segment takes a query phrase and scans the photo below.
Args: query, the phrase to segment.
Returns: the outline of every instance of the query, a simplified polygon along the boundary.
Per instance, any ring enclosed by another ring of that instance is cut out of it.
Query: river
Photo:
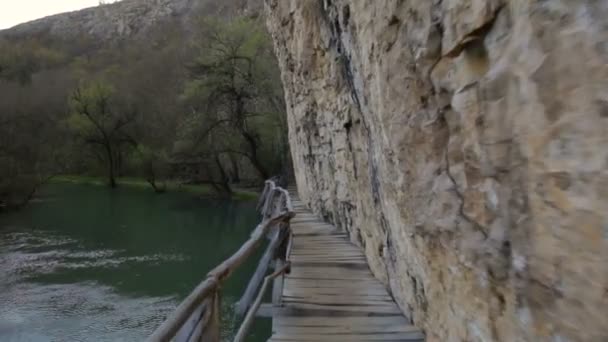
[[[188,193],[170,193],[158,195],[150,191],[122,188],[112,190],[97,186],[53,184],[43,189],[40,199],[19,212],[0,215],[0,341],[140,341],[146,338],[179,303],[204,277],[207,271],[233,253],[247,238],[257,222],[255,203],[242,201],[199,199]],[[228,341],[238,327],[231,307],[241,294],[255,268],[257,257],[243,266],[223,287],[222,300],[222,337]],[[270,321],[258,319],[247,341],[265,341],[270,333]]]

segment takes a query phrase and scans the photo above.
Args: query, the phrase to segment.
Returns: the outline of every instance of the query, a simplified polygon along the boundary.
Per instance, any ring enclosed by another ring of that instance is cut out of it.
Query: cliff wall
[[[608,2],[588,0],[423,0],[265,0],[269,26],[281,66],[288,110],[289,132],[297,184],[301,197],[313,210],[349,232],[352,240],[363,247],[374,273],[387,285],[405,313],[427,332],[428,341],[608,341],[608,169]]]

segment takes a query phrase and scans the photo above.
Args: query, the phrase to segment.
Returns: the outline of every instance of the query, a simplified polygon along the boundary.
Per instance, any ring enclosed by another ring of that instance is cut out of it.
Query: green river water
[[[248,237],[258,220],[254,202],[202,199],[186,193],[171,193],[157,195],[150,191],[123,188],[112,190],[101,187],[81,185],[53,184],[43,189],[41,197],[22,211],[0,215],[0,341],[143,341],[204,277],[207,271],[233,253]],[[256,256],[232,276],[222,289],[222,336],[228,341],[238,327],[231,307],[242,293],[258,261]],[[258,319],[247,341],[264,341],[269,337],[270,321]]]

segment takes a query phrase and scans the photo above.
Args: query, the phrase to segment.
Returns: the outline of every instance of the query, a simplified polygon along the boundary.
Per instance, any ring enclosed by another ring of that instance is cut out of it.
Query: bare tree
[[[273,61],[269,52],[267,37],[260,27],[253,21],[241,19],[227,25],[215,22],[207,22],[203,31],[202,51],[201,56],[189,67],[192,80],[189,88],[197,91],[196,95],[204,97],[204,105],[201,109],[218,124],[214,129],[226,126],[241,138],[233,150],[247,157],[262,179],[267,179],[270,174],[260,155],[262,140],[256,119],[265,114],[258,111],[264,101],[264,89],[268,84],[264,82],[269,76],[267,72],[268,64]]]
[[[127,146],[136,147],[137,143],[126,130],[136,120],[137,112],[133,109],[120,110],[117,105],[111,103],[112,92],[111,88],[102,84],[96,84],[87,88],[76,88],[71,97],[71,104],[76,117],[72,117],[73,127],[84,142],[95,149],[101,149],[106,163],[108,181],[111,188],[117,187],[116,176],[118,171],[121,149]]]

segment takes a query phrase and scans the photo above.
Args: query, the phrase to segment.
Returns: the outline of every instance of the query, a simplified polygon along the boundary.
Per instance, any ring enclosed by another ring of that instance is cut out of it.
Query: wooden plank
[[[381,283],[372,277],[371,272],[367,271],[342,270],[338,268],[332,268],[334,269],[326,268],[327,271],[322,273],[316,272],[313,270],[295,270],[290,274],[289,274],[288,278],[293,279],[315,279],[317,280],[334,279],[350,280],[354,279],[381,284]]]
[[[292,254],[292,258],[305,260],[306,259],[314,259],[329,260],[333,261],[338,260],[347,260],[351,259],[356,260],[361,260],[361,259],[365,260],[365,257],[361,255],[347,255],[343,256],[339,255],[304,255]],[[328,259],[329,256],[331,256],[331,259]]]
[[[317,240],[315,239],[324,240],[335,239],[335,241],[343,241],[350,242],[347,232],[336,230],[330,230],[322,226],[313,226],[309,224],[306,225],[302,224],[293,224],[292,227],[294,231],[298,237],[307,240]]]
[[[356,263],[349,264],[347,263],[340,263],[338,262],[332,263],[330,259],[322,263],[308,262],[296,262],[292,260],[292,269],[295,267],[339,267],[345,269],[352,269],[369,270],[369,266],[367,264],[363,265]]]
[[[337,243],[315,242],[307,242],[297,241],[293,244],[297,252],[304,252],[313,250],[316,251],[320,251],[331,252],[336,250],[353,252],[357,252],[362,255],[365,254],[361,251],[348,244]]]
[[[271,339],[271,341],[419,341],[425,337],[419,332],[392,333],[362,334],[316,334],[312,328],[310,332],[304,333],[283,332],[274,334]]]
[[[329,230],[323,226],[313,226],[307,225],[300,223],[295,222],[292,226],[293,230],[298,233],[296,234],[304,238],[312,239],[316,238],[321,239],[336,238],[340,238],[347,241],[348,236],[345,232],[337,230]]]
[[[350,269],[338,267],[326,266],[319,266],[317,267],[301,267],[294,270],[290,275],[292,277],[299,277],[296,275],[311,275],[323,277],[329,275],[340,275],[349,276],[349,280],[352,276],[362,280],[370,280],[377,281],[369,270],[354,269]]]
[[[316,242],[304,242],[296,240],[293,246],[297,252],[303,252],[311,250],[322,252],[331,252],[337,249],[344,251],[354,252],[358,252],[362,255],[364,255],[363,251],[361,251],[352,246],[347,244],[337,243],[331,243],[318,241]]]
[[[304,252],[334,252],[341,251],[346,252],[357,253],[361,255],[365,255],[363,252],[349,245],[343,244],[334,243],[314,242],[308,242],[304,243],[300,241],[296,241],[294,244],[295,252],[301,253]]]
[[[306,287],[294,286],[296,287],[285,288],[282,296],[293,297],[322,296],[326,295],[327,296],[343,295],[347,297],[361,298],[374,297],[384,297],[393,298],[387,294],[385,290],[377,288],[366,289],[360,288],[344,288]]]
[[[296,238],[294,244],[295,252],[306,252],[310,251],[327,252],[333,252],[336,250],[354,252],[364,255],[363,251],[362,251],[357,248],[346,242],[326,241],[322,240],[312,241],[301,241],[298,239],[296,234]]]
[[[358,252],[363,255],[365,254],[362,251],[357,249],[351,245],[347,243],[325,242],[322,241],[306,242],[299,241],[296,239],[294,246],[298,252],[303,252],[308,250],[325,251],[330,252],[336,249],[344,250],[345,251]]]
[[[336,262],[349,263],[360,263],[366,264],[366,261],[367,262],[365,258],[335,258],[330,261],[334,263]],[[325,258],[315,257],[296,257],[291,260],[293,260],[297,262],[324,262],[329,261],[329,260]]]
[[[287,325],[290,326],[316,326],[320,327],[329,326],[358,325],[363,325],[367,324],[376,326],[391,325],[403,325],[410,326],[405,317],[399,315],[394,316],[376,317],[276,317],[277,326]]]
[[[332,253],[314,255],[312,254],[299,254],[295,253],[297,254],[292,254],[291,258],[292,260],[299,259],[305,260],[312,259],[317,259],[324,260],[327,262],[335,261],[333,262],[348,260],[356,260],[354,261],[362,260],[366,260],[364,256],[360,255],[352,254],[330,254]]]
[[[298,238],[295,243],[299,246],[304,246],[308,245],[309,247],[324,248],[328,248],[332,246],[339,246],[351,248],[354,250],[360,250],[353,245],[348,241],[342,238],[338,239],[318,238],[310,239],[312,238],[304,239],[300,238],[298,234],[295,234]]]
[[[294,250],[291,255],[293,257],[315,257],[319,258],[324,257],[347,258],[365,258],[364,254],[359,252],[346,250],[334,251],[328,249],[320,250],[307,249],[300,246],[293,246]]]
[[[335,245],[328,245],[327,247],[319,248],[319,246],[297,244],[297,243],[293,245],[294,250],[292,255],[304,255],[321,256],[319,254],[340,256],[341,255],[353,255],[363,257],[366,255],[360,251],[334,244]]]
[[[335,260],[319,259],[315,260],[311,258],[308,258],[310,260],[306,260],[307,258],[302,258],[302,260],[294,259],[290,260],[294,263],[299,264],[308,264],[313,263],[320,264],[333,265],[337,264],[350,265],[357,267],[369,267],[366,261],[363,257],[362,259],[342,260]]]
[[[350,253],[359,255],[363,256],[365,254],[363,252],[351,246],[342,245],[338,244],[327,244],[323,246],[321,242],[315,243],[308,243],[304,244],[300,242],[296,242],[294,245],[294,253],[307,253],[311,254],[316,253],[332,253],[336,254],[343,253]]]
[[[317,309],[298,307],[290,305],[284,305],[279,308],[273,308],[273,317],[310,317],[314,316],[325,317],[342,317],[388,317],[398,315],[393,313],[376,312],[354,311],[337,310],[331,307],[321,308]]]
[[[324,279],[304,278],[293,278],[287,275],[284,280],[287,288],[293,285],[299,287],[317,287],[326,288],[335,287],[349,289],[363,289],[365,290],[371,288],[379,289],[386,292],[385,287],[379,282],[375,280],[369,279],[365,280],[361,280],[356,282],[345,280]]]
[[[284,302],[303,302],[327,305],[337,304],[341,305],[345,304],[368,305],[389,305],[393,306],[395,305],[391,297],[387,296],[379,297],[368,297],[350,296],[328,295],[322,295],[317,294],[311,295],[304,296],[300,295],[296,296],[284,296]]]
[[[341,291],[343,293],[347,292],[355,295],[366,294],[385,294],[387,293],[385,289],[379,286],[370,286],[366,287],[348,286],[348,284],[341,286],[336,284],[327,286],[311,284],[303,284],[305,285],[296,284],[292,286],[286,283],[286,287],[284,289],[284,295],[287,295],[291,293],[309,293],[313,294],[323,292],[331,293]]]
[[[304,237],[302,235],[295,233],[298,238],[296,241],[298,245],[303,244],[318,244],[325,243],[329,244],[346,246],[351,247],[354,249],[357,249],[351,242],[339,236],[333,235],[326,235],[325,237],[319,236],[312,237],[308,236]]]
[[[283,296],[289,297],[318,296],[329,296],[342,295],[346,293],[354,298],[365,298],[370,297],[389,298],[393,298],[387,295],[385,290],[381,289],[351,289],[353,291],[346,291],[350,289],[339,288],[322,288],[300,287],[292,287],[290,288],[284,288]]]
[[[318,237],[313,238],[309,237],[303,238],[294,230],[295,235],[299,238],[295,241],[299,245],[304,245],[309,244],[314,246],[312,247],[324,247],[323,244],[330,245],[338,245],[352,248],[357,250],[359,249],[349,241],[344,238],[338,236],[338,238],[334,235],[327,235],[327,237]]]
[[[290,274],[290,279],[311,279],[334,280],[358,281],[361,281],[367,280],[365,279],[366,278],[356,274],[340,273],[336,273],[318,274],[296,273],[291,275]]]
[[[289,303],[289,307],[305,309],[322,310],[340,311],[347,312],[356,312],[359,314],[363,314],[372,315],[376,313],[379,314],[400,314],[401,312],[397,306],[395,305],[335,305],[337,304],[327,305],[317,304],[301,302],[293,302],[293,301]]]
[[[323,251],[319,251],[319,253],[314,254],[303,252],[305,253],[300,252],[301,248],[298,246],[294,246],[295,251],[292,253],[291,257],[301,258],[308,259],[306,258],[313,259],[322,259],[331,262],[333,258],[338,259],[360,259],[367,260],[363,254],[358,254],[350,253],[352,254],[324,253]],[[332,259],[328,259],[330,256]]]
[[[326,334],[330,335],[335,334],[355,334],[364,333],[368,334],[373,333],[373,334],[394,333],[420,333],[419,329],[413,326],[400,324],[394,325],[381,325],[359,324],[345,324],[347,325],[331,326],[293,326],[285,325],[281,326],[281,332],[296,335],[313,333],[316,334]]]

